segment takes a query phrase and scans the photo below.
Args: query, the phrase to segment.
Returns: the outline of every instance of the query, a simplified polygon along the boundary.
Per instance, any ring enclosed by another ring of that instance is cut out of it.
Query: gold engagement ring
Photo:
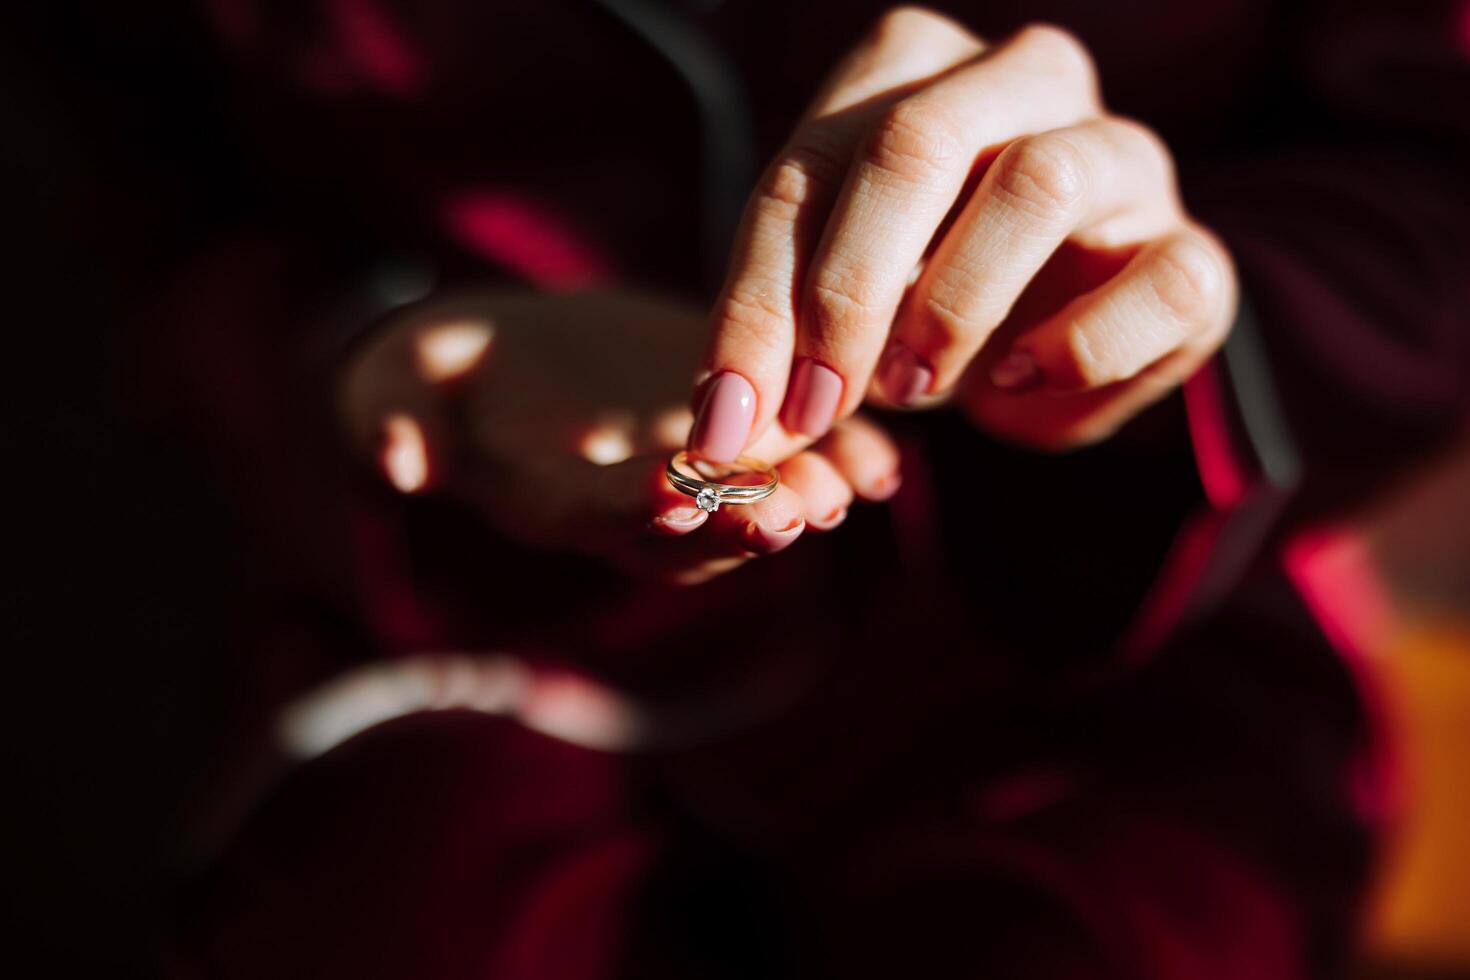
[[[670,484],[679,491],[695,498],[696,506],[709,513],[714,513],[723,504],[750,504],[769,497],[778,486],[779,478],[775,469],[768,464],[748,457],[739,457],[733,465],[716,464],[694,459],[685,451],[680,451],[671,458],[666,469],[666,476]],[[759,483],[739,483],[721,482],[731,479],[754,478],[762,478]]]

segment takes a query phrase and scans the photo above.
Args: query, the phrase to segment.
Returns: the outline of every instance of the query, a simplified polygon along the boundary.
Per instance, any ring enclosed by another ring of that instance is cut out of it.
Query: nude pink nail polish
[[[868,499],[875,502],[887,500],[896,494],[902,482],[900,475],[896,472],[884,476],[873,482],[865,494]]]
[[[845,507],[837,507],[822,519],[809,518],[807,524],[819,530],[830,530],[844,521],[849,510]]]
[[[909,348],[896,343],[888,352],[879,370],[879,382],[884,395],[896,405],[910,405],[920,396],[927,392],[933,380],[933,372]]]
[[[708,517],[706,512],[696,507],[681,507],[655,517],[650,521],[650,529],[656,532],[673,536],[683,535],[704,524]]]
[[[732,463],[741,453],[749,437],[755,413],[756,397],[753,387],[744,377],[729,371],[716,375],[710,382],[690,436],[689,449],[695,455],[714,462]]]
[[[821,436],[832,426],[843,392],[843,380],[835,371],[811,359],[801,359],[795,369],[783,416],[783,422],[789,430],[811,436]]]
[[[782,530],[770,530],[755,524],[748,525],[744,532],[747,549],[758,554],[773,554],[786,548],[798,538],[804,529],[806,523],[798,518]]]

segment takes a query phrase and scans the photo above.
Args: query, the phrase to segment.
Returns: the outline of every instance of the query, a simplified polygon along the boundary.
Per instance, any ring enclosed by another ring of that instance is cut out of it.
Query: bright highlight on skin
[[[493,325],[487,321],[466,319],[442,323],[426,329],[416,339],[416,349],[419,372],[424,379],[433,383],[440,383],[467,375],[482,363],[495,333]]]
[[[426,486],[428,475],[427,448],[422,429],[414,418],[404,413],[394,413],[384,420],[381,464],[388,480],[399,491],[407,494],[416,493]]]
[[[633,703],[611,689],[583,678],[571,675],[553,676],[534,679],[517,712],[519,719],[529,728],[570,743],[610,751],[623,751],[638,745],[645,736],[643,721]]]
[[[649,438],[652,444],[663,447],[682,447],[688,438],[694,419],[692,410],[687,407],[681,407],[664,411],[655,417],[649,427]]]
[[[584,435],[578,447],[581,455],[590,462],[599,465],[613,465],[629,459],[634,453],[630,420],[608,419],[600,423]]]
[[[421,654],[399,661],[362,667],[307,693],[282,711],[275,731],[279,746],[295,759],[313,759],[372,726],[423,711],[468,710],[515,718],[527,727],[564,741],[605,751],[627,751],[646,737],[646,721],[634,703],[601,685],[580,676],[555,672],[539,675],[515,658],[497,655]]]
[[[455,655],[422,655],[387,664],[365,666],[308,693],[283,711],[276,730],[280,746],[295,758],[307,759],[318,756],[368,728],[395,718],[427,710],[469,709],[494,714],[508,713],[523,699],[530,679],[519,662],[507,657],[478,657]]]

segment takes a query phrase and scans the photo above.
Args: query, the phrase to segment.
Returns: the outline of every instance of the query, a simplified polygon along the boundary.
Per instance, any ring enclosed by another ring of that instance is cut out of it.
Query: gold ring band
[[[738,458],[734,463],[744,471],[766,476],[765,482],[754,485],[731,484],[705,480],[685,472],[680,467],[693,471],[695,466],[686,451],[680,451],[671,458],[666,469],[666,475],[670,484],[679,491],[695,498],[696,506],[710,513],[716,512],[721,504],[750,504],[769,497],[780,483],[777,471],[767,463],[744,456]]]

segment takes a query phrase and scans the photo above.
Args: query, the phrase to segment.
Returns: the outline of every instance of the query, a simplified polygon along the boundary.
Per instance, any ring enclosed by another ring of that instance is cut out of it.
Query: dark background
[[[146,271],[194,248],[206,230],[259,208],[269,181],[232,142],[223,78],[200,54],[210,49],[203,31],[177,4],[21,3],[0,8],[0,186],[5,187],[7,327],[5,414],[9,525],[4,551],[11,571],[5,618],[10,734],[5,740],[7,920],[50,966],[39,975],[156,976],[173,901],[194,873],[183,837],[198,811],[201,776],[229,759],[227,732],[253,706],[234,697],[232,672],[249,652],[250,541],[243,536],[224,478],[200,447],[190,421],[150,398],[138,326],[114,315],[149,288]],[[1456,496],[1442,492],[1411,521],[1397,514],[1384,522],[1390,567],[1440,608],[1465,615],[1463,592],[1444,586],[1464,573],[1463,553],[1431,529],[1453,519]],[[232,192],[219,195],[194,177],[210,173]],[[156,148],[144,158],[122,152],[138,144]]]

